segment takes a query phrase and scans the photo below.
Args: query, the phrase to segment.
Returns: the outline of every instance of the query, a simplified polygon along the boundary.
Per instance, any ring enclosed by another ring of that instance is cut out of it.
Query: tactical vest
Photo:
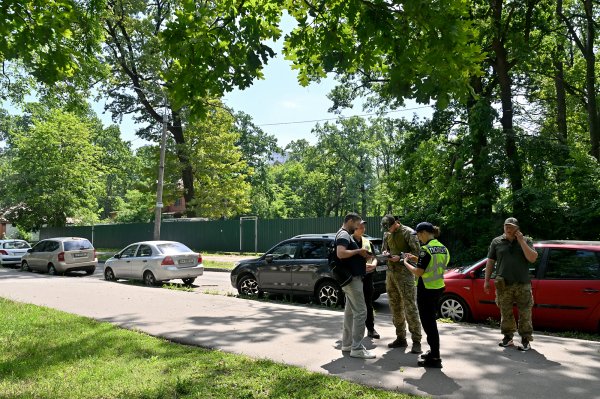
[[[450,255],[446,247],[436,239],[434,239],[420,248],[428,253],[431,257],[428,265],[421,277],[423,281],[424,285],[427,289],[438,289],[445,286],[443,278],[444,270],[450,259]]]

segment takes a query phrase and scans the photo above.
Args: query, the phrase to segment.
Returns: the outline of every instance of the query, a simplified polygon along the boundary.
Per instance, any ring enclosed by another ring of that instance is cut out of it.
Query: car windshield
[[[162,244],[158,244],[157,246],[160,252],[164,254],[171,254],[186,253],[193,252],[192,250],[183,244],[179,243],[164,243]]]
[[[30,248],[30,246],[27,242],[23,241],[10,241],[12,242],[7,242],[3,244],[3,248],[8,249],[25,249]]]
[[[93,249],[93,247],[91,243],[86,239],[84,240],[79,240],[65,241],[64,244],[64,249],[65,251],[69,251],[84,250]]]

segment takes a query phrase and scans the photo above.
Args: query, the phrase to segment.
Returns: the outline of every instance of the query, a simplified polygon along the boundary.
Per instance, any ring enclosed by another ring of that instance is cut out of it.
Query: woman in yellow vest
[[[439,299],[444,290],[443,273],[450,259],[449,253],[446,247],[437,240],[440,233],[440,228],[428,222],[421,222],[416,227],[416,235],[421,243],[421,247],[418,259],[415,255],[404,253],[404,266],[417,277],[417,305],[422,326],[427,336],[427,341],[431,350],[422,356],[418,362],[418,366],[442,368],[440,353],[440,341],[436,321],[436,316]],[[409,261],[416,262],[416,267],[412,265]]]

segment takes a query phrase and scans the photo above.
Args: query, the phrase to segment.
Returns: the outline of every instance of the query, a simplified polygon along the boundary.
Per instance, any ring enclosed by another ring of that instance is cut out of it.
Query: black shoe
[[[418,366],[422,367],[431,368],[442,368],[442,363],[441,358],[426,358],[426,359],[418,361]]]
[[[425,353],[420,355],[421,360],[424,360],[428,358],[432,358],[433,357],[431,353],[431,350],[430,350]]]
[[[520,346],[517,348],[521,351],[527,351],[531,349],[530,341],[526,338],[522,338],[522,346]]]
[[[499,346],[503,347],[514,346],[513,337],[505,334],[502,340],[499,344]]]
[[[408,346],[407,340],[404,338],[396,338],[396,340],[391,343],[387,344],[389,348],[406,347]]]
[[[368,337],[375,339],[380,339],[380,335],[376,330],[372,329],[373,330],[368,330]]]

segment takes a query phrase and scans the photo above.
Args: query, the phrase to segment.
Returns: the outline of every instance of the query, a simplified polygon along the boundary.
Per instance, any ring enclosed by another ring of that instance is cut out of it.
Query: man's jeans
[[[365,322],[367,315],[367,310],[364,297],[362,277],[356,275],[350,283],[342,288],[345,295],[345,305],[342,344],[343,347],[351,347],[351,350],[359,350],[364,348],[362,341],[365,331]]]

